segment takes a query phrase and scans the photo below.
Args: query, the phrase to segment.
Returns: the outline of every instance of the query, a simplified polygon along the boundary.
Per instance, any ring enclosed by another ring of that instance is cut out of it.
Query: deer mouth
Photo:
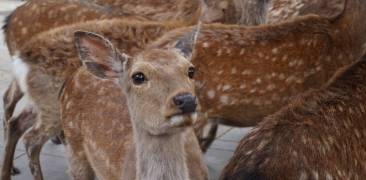
[[[181,127],[192,126],[196,121],[197,117],[197,113],[195,111],[194,113],[186,114],[176,114],[169,117],[168,119],[171,125],[177,127]]]

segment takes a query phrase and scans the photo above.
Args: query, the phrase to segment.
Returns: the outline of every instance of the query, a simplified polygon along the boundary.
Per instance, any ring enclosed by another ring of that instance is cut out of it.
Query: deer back
[[[365,7],[361,1],[348,1],[347,8],[341,18],[333,20],[315,15],[309,15],[285,22],[271,25],[266,25],[250,28],[246,27],[222,25],[203,25],[198,38],[194,57],[192,61],[198,70],[196,78],[197,90],[202,108],[207,117],[221,119],[223,123],[245,126],[253,125],[259,121],[265,116],[276,111],[293,97],[311,88],[318,88],[327,81],[339,68],[351,63],[363,54],[365,39],[361,37],[366,30],[361,20],[365,11],[360,10]],[[193,31],[189,28],[175,31],[166,35],[151,45],[153,47],[169,47],[184,35]],[[348,28],[352,28],[351,33]]]
[[[366,58],[363,59],[339,71],[324,87],[319,90],[310,91],[292,101],[289,105],[283,108],[278,112],[268,117],[248,135],[242,139],[229,163],[222,172],[221,179],[251,179],[251,178],[264,179],[359,179],[366,176],[365,164],[366,156],[365,144],[366,130],[366,124],[364,120],[366,116],[366,85]]]

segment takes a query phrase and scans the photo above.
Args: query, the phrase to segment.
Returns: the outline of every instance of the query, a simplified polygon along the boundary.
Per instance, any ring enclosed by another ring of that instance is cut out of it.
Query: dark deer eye
[[[140,85],[146,81],[146,78],[144,74],[140,72],[138,72],[132,75],[133,83],[136,85]]]
[[[193,67],[189,67],[188,72],[188,77],[192,79],[193,79],[195,72],[195,68]]]

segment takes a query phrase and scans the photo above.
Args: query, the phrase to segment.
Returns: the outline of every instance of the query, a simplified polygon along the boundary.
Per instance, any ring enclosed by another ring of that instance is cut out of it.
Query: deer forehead
[[[190,62],[178,53],[172,50],[153,50],[145,52],[144,52],[136,56],[134,60],[133,61],[132,68],[132,72],[134,72],[139,70],[152,71],[157,71],[163,73],[171,73],[183,71],[186,71],[187,68],[192,65]]]

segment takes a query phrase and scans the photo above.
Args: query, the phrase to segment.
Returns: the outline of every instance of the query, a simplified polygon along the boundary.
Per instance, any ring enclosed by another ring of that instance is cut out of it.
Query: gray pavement
[[[238,143],[243,136],[249,132],[250,128],[235,128],[224,126],[219,126],[219,132],[216,139],[213,144],[205,155],[205,160],[209,168],[211,180],[218,179],[221,170],[226,164],[229,159],[232,155]],[[42,169],[46,180],[65,180],[70,179],[67,174],[67,166],[66,153],[62,145],[55,145],[49,142],[48,142],[43,149],[41,155]],[[11,79],[11,62],[4,40],[2,31],[0,34],[0,94],[2,95],[9,84]],[[13,177],[14,180],[28,180],[32,178],[28,166],[28,160],[25,154],[23,142],[20,142],[17,147],[15,161],[15,165],[21,170],[21,174]],[[22,3],[20,1],[10,0],[0,0],[0,26],[2,26],[3,20],[8,13]],[[2,123],[0,123],[0,151],[1,159],[4,151],[3,130]],[[0,117],[3,117],[2,101],[0,101]]]

